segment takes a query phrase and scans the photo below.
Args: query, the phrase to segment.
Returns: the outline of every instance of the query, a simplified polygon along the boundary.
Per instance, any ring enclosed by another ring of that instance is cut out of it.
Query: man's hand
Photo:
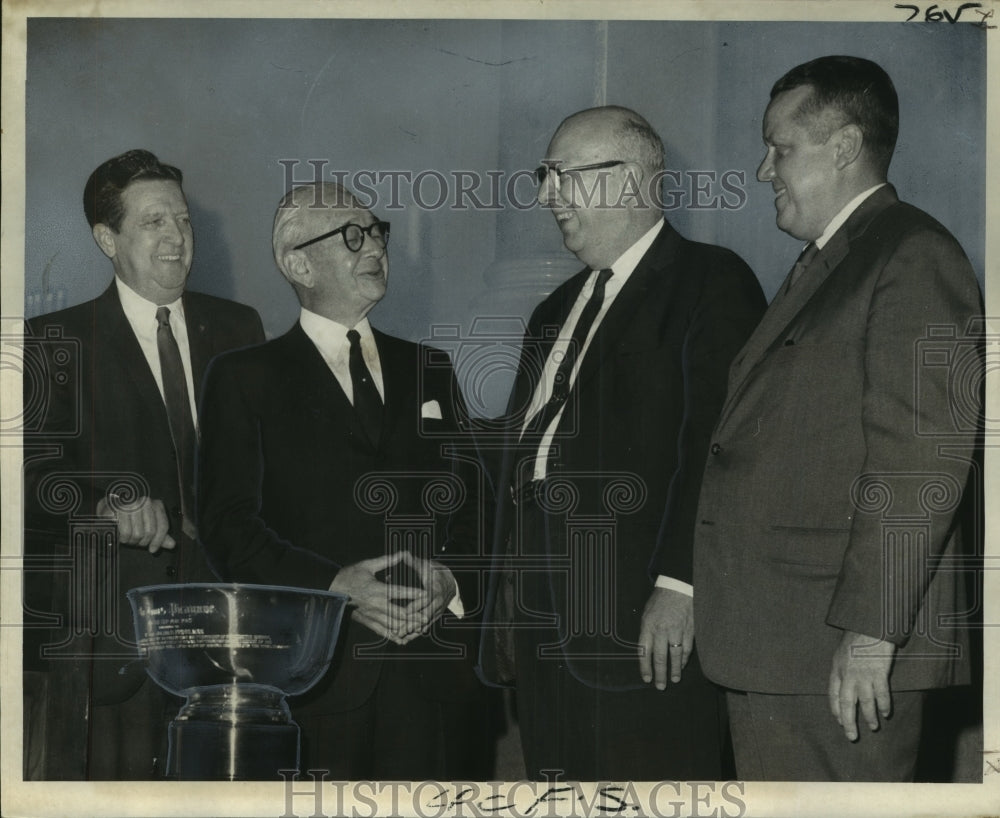
[[[430,627],[446,610],[457,592],[457,584],[449,568],[435,561],[429,560],[417,560],[411,557],[410,563],[419,577],[423,586],[420,595],[414,598],[406,608],[406,612],[410,629],[415,634],[426,633]]]
[[[408,609],[402,605],[426,594],[424,589],[386,583],[376,577],[377,573],[393,566],[402,561],[413,563],[413,559],[409,552],[402,551],[394,554],[361,561],[341,568],[331,584],[330,591],[348,594],[355,609],[352,614],[353,619],[379,635],[398,644],[404,644],[421,634],[419,629],[415,631],[410,627]]]
[[[169,533],[169,520],[164,506],[161,500],[142,496],[130,503],[122,503],[114,496],[100,499],[96,508],[96,515],[115,519],[117,523],[119,542],[146,548],[152,554],[156,554],[161,548],[172,549],[177,545]]]
[[[834,654],[829,684],[829,703],[831,711],[842,727],[848,740],[853,741],[858,740],[857,714],[858,704],[865,722],[872,731],[879,729],[879,717],[888,718],[891,713],[891,695],[889,687],[889,676],[896,647],[893,643],[846,630],[840,644]]]
[[[655,686],[662,691],[666,687],[668,656],[671,682],[678,682],[692,652],[694,637],[693,598],[680,592],[664,588],[655,588],[646,604],[642,617],[639,639],[639,666],[641,678],[647,683],[655,679]]]

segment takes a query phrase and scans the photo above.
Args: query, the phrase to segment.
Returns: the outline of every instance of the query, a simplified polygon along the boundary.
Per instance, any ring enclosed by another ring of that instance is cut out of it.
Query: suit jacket
[[[216,572],[226,580],[327,589],[340,567],[404,548],[445,562],[453,557],[436,521],[460,503],[465,489],[441,447],[456,436],[463,404],[447,354],[374,331],[385,387],[385,410],[379,447],[374,447],[363,431],[358,415],[314,344],[297,323],[287,334],[263,345],[220,357],[209,370],[201,412],[202,450],[199,497],[199,532]],[[384,658],[405,653],[416,684],[429,698],[450,698],[478,692],[467,643],[475,629],[469,621],[435,626],[433,633],[447,648],[422,637],[399,649],[347,617],[341,632],[332,669],[314,690],[292,703],[297,715],[353,709],[364,702],[375,688]],[[478,584],[457,571],[466,610],[475,610]],[[424,406],[436,400],[441,418],[428,417]]]
[[[754,327],[766,304],[759,285],[748,265],[727,249],[687,241],[666,223],[598,325],[561,418],[547,470],[548,483],[569,501],[549,504],[545,536],[525,546],[535,552],[513,555],[523,620],[555,615],[569,671],[589,685],[610,689],[642,686],[636,665],[636,648],[642,612],[659,573],[690,583],[692,576],[692,533],[699,481],[709,437],[722,402],[729,363]],[[538,444],[516,445],[526,409],[554,339],[591,271],[585,269],[560,287],[536,308],[529,322],[508,413],[511,423],[501,476],[495,533],[494,578],[485,611],[492,611],[497,592],[496,575],[506,558],[511,529],[524,521],[507,491],[517,470],[531,470]],[[481,656],[486,679],[496,680],[491,635],[487,632]],[[587,528],[611,539],[593,549],[584,544]],[[585,586],[588,575],[602,587]]]
[[[844,629],[888,639],[899,647],[890,682],[895,689],[921,689],[958,682],[967,671],[966,627],[947,618],[964,610],[961,574],[935,566],[962,553],[959,512],[970,473],[981,405],[982,336],[969,321],[982,312],[977,281],[955,238],[928,215],[899,201],[888,185],[866,199],[816,257],[794,288],[780,293],[731,368],[727,397],[704,473],[695,543],[695,633],[703,666],[710,678],[729,687],[775,693],[826,693],[832,657]]]
[[[99,658],[85,668],[87,693],[93,703],[108,704],[127,700],[148,680],[135,651],[132,612],[123,593],[131,587],[206,578],[207,570],[198,545],[182,534],[177,466],[165,406],[152,373],[121,306],[114,281],[102,295],[88,302],[27,321],[25,344],[25,498],[26,550],[31,562],[24,578],[28,622],[52,613],[64,617],[59,629],[26,629],[25,668],[70,668],[65,658],[46,665],[38,654],[42,643],[65,640],[57,653]],[[113,487],[124,497],[134,490],[163,501],[170,519],[170,532],[178,547],[152,555],[144,548],[123,546],[114,550],[115,564],[94,565],[94,552],[70,543],[73,530],[83,535],[100,499]],[[261,321],[252,308],[208,295],[188,291],[183,297],[196,397],[209,360],[220,352],[264,340]],[[78,611],[90,612],[85,619],[78,619]]]

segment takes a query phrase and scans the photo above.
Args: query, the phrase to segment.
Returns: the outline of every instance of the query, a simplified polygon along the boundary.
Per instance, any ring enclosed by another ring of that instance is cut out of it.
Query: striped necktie
[[[554,419],[567,399],[571,388],[571,379],[580,351],[585,343],[604,300],[606,284],[612,275],[612,269],[606,268],[599,271],[592,293],[579,317],[568,346],[555,374],[550,398],[529,422],[526,433],[543,433]]]

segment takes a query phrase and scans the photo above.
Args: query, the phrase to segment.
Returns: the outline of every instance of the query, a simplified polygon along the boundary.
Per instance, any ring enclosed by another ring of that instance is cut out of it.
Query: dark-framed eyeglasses
[[[294,246],[292,250],[298,250],[306,247],[336,235],[340,234],[347,248],[353,252],[359,252],[364,244],[364,239],[366,234],[375,239],[380,240],[383,246],[387,245],[390,231],[390,223],[386,221],[376,221],[367,226],[363,226],[352,223],[348,223],[328,232]]]
[[[605,169],[625,164],[625,160],[611,160],[590,164],[567,167],[557,167],[552,163],[545,163],[543,159],[543,164],[538,167],[535,171],[535,177],[538,185],[541,186],[548,177],[550,173],[553,174],[553,182],[558,189],[562,175],[571,172],[591,170]]]

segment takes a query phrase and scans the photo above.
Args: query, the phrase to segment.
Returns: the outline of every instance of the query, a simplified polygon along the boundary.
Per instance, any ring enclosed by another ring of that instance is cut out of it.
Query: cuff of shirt
[[[662,575],[658,575],[655,583],[655,587],[673,590],[693,598],[693,586],[682,581]]]
[[[454,587],[454,594],[447,608],[449,612],[458,618],[464,618],[465,613],[457,581],[451,571],[444,565],[441,570],[447,571]]]

